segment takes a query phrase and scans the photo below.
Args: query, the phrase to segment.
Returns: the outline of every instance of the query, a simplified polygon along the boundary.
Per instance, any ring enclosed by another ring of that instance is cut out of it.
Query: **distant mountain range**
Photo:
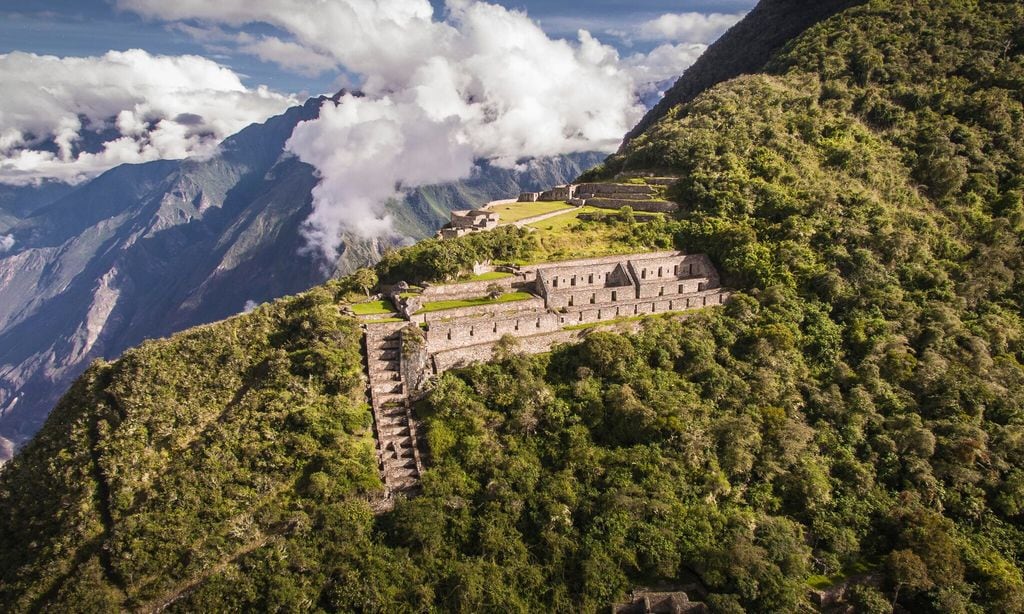
[[[15,445],[34,434],[69,383],[94,359],[117,357],[125,348],[199,324],[215,321],[239,312],[250,302],[257,303],[302,291],[330,277],[375,261],[387,245],[346,235],[342,253],[331,271],[299,251],[304,242],[298,230],[311,210],[311,189],[318,183],[313,168],[283,150],[296,124],[317,117],[323,96],[228,138],[214,157],[120,166],[83,185],[46,184],[36,187],[0,186],[0,235],[9,247],[0,254],[0,461],[10,457]],[[480,164],[480,171],[466,181],[422,188],[389,205],[399,231],[414,240],[428,236],[444,223],[449,211],[570,180],[601,161],[604,155],[593,153],[530,161],[522,172]]]

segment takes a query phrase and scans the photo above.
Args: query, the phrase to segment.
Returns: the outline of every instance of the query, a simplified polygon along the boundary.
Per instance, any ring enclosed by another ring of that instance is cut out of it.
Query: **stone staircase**
[[[379,469],[385,486],[385,508],[393,507],[395,495],[411,496],[417,492],[422,468],[422,462],[417,438],[418,425],[413,417],[409,397],[401,376],[402,329],[407,323],[367,324],[365,335],[370,394],[373,411]]]

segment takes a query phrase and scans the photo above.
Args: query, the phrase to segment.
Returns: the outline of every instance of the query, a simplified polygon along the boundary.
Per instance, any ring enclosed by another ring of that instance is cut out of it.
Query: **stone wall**
[[[576,186],[574,185],[567,185],[563,186],[558,186],[550,190],[541,193],[538,198],[539,201],[567,201],[575,196]]]
[[[539,312],[524,312],[499,318],[485,318],[470,320],[431,323],[426,334],[428,352],[432,354],[468,346],[494,342],[506,335],[521,337],[557,331],[562,328],[561,315],[541,311]]]
[[[629,260],[633,275],[641,283],[654,279],[683,279],[695,277],[705,277],[717,279],[717,272],[708,257],[703,254],[695,254],[689,255],[673,254],[668,256],[662,255],[654,255],[644,258],[633,258]]]
[[[414,314],[410,316],[411,321],[418,323],[431,323],[451,320],[455,321],[478,317],[487,317],[496,318],[523,311],[544,311],[544,301],[540,297],[525,300],[503,303],[494,303],[485,305],[464,307],[431,312]]]
[[[440,354],[456,353],[456,358],[444,358],[442,362],[456,360],[462,351],[478,352],[470,349],[482,345],[495,343],[507,334],[518,339],[559,332],[568,327],[662,313],[679,312],[723,304],[729,298],[729,292],[715,290],[691,296],[659,298],[655,300],[631,300],[612,305],[605,304],[582,307],[578,310],[561,313],[544,312],[534,313],[525,312],[502,318],[483,318],[468,320],[431,323],[426,334],[428,352],[436,357]]]
[[[426,285],[420,295],[423,302],[431,302],[443,300],[460,300],[483,297],[487,295],[492,285],[498,285],[506,292],[511,291],[514,277],[511,277],[488,281],[481,281],[440,285]]]
[[[587,305],[598,304],[608,304],[637,299],[635,286],[629,285],[610,287],[595,287],[573,288],[549,292],[547,298],[547,304],[548,308],[556,310],[564,308],[581,308]]]
[[[536,291],[547,299],[549,308],[558,308],[564,305],[566,298],[558,299],[554,297],[567,296],[572,293],[588,290],[630,288],[634,284],[625,265],[625,259],[620,258],[610,262],[595,264],[559,266],[537,269]],[[552,305],[552,299],[557,303]]]
[[[713,288],[709,278],[691,278],[689,279],[668,279],[661,281],[656,281],[650,282],[640,285],[637,298],[646,299],[676,295],[683,295],[699,293]]]
[[[517,339],[517,351],[527,354],[536,354],[550,351],[556,344],[580,342],[587,335],[600,331],[635,332],[641,328],[642,322],[638,320],[614,322],[615,319],[670,312],[683,311],[678,301],[637,302],[627,309],[621,307],[609,310],[605,307],[573,314],[557,314],[559,330],[530,335],[509,333]],[[495,347],[502,334],[493,339],[472,345],[452,345],[433,353],[434,372],[439,375],[448,370],[492,360]],[[715,291],[695,297],[683,298],[684,304],[688,303],[691,310],[722,304],[728,300],[729,292]],[[599,325],[583,329],[565,330],[560,328],[566,326],[597,323],[607,321],[607,325]]]

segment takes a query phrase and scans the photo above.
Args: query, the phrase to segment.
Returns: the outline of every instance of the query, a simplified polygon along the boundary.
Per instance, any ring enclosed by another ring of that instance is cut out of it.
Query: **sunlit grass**
[[[497,298],[483,297],[470,299],[439,301],[425,303],[422,308],[418,313],[426,313],[466,307],[481,306],[493,304],[507,303],[528,300],[535,297],[534,295],[524,292],[505,293]]]

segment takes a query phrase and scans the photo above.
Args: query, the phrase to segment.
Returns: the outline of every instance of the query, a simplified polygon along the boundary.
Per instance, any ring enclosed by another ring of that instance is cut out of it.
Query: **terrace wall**
[[[487,295],[492,285],[498,285],[506,292],[511,291],[514,278],[510,277],[488,281],[480,281],[442,285],[426,285],[420,295],[424,302],[432,302],[442,300],[459,300],[477,298]]]
[[[548,352],[556,344],[577,342],[587,335],[597,330],[619,329],[638,330],[641,325],[640,321],[623,322],[614,320],[645,315],[682,311],[722,304],[728,300],[729,292],[717,290],[697,296],[683,297],[672,300],[640,301],[613,307],[603,306],[574,313],[545,315],[536,320],[526,322],[519,318],[519,331],[508,326],[517,320],[504,320],[486,323],[491,328],[481,331],[477,328],[471,337],[458,326],[440,328],[433,324],[427,334],[429,351],[433,356],[434,373],[438,375],[448,370],[491,360],[495,345],[506,334],[514,336],[518,341],[518,351],[528,354]],[[599,324],[593,328],[566,330],[562,328],[582,324]],[[449,332],[453,335],[451,340],[446,339]]]
[[[499,318],[523,311],[541,311],[545,310],[543,298],[532,298],[526,300],[456,308],[437,311],[413,314],[410,319],[415,323],[430,323],[450,320],[452,321],[480,317]]]

